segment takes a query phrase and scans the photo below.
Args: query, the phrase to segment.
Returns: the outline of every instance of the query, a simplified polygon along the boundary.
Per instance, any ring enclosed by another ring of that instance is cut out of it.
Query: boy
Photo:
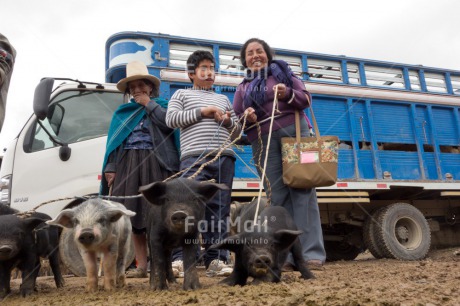
[[[230,136],[230,132],[237,126],[233,136],[239,135],[241,127],[230,102],[226,96],[216,93],[212,89],[215,78],[215,71],[214,58],[211,52],[198,50],[191,54],[187,61],[188,75],[193,84],[193,88],[177,90],[169,101],[165,124],[172,128],[180,128],[181,157],[180,170],[194,166],[183,175],[189,177],[196,173],[202,164],[214,158],[215,154],[198,163],[196,161],[211,151],[220,148]],[[225,191],[221,191],[212,199],[206,203],[205,222],[204,229],[201,233],[205,249],[204,262],[207,270],[206,275],[210,277],[217,275],[226,276],[232,272],[232,268],[226,265],[228,257],[228,251],[208,250],[209,246],[228,236],[227,221],[230,212],[231,190],[234,173],[235,156],[232,150],[228,147],[215,162],[207,166],[197,175],[196,179],[202,181],[214,179],[216,183],[221,183],[226,185],[230,188]],[[174,251],[173,256],[173,267],[179,271],[183,271],[181,251]]]

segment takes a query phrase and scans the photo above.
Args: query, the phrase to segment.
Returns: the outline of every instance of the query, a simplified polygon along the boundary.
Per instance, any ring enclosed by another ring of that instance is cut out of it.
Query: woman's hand
[[[279,83],[273,87],[274,92],[276,92],[276,89],[278,89],[277,92],[277,98],[280,99],[284,99],[286,96],[287,92],[287,88],[285,84],[281,83]]]
[[[106,179],[109,187],[113,184],[115,177],[116,173],[112,172],[108,172],[104,173]]]
[[[147,94],[143,92],[138,92],[140,93],[135,93],[133,96],[133,98],[136,102],[137,103],[142,105],[145,106],[150,102],[150,98]]]
[[[257,116],[254,109],[251,107],[250,107],[245,110],[245,115],[247,115],[247,119],[246,120],[251,123],[255,123],[257,120]]]

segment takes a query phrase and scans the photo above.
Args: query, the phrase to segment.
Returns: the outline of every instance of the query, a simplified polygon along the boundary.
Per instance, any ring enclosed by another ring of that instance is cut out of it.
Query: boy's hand
[[[209,107],[205,107],[201,108],[201,116],[205,118],[215,118],[215,115],[216,113],[223,114],[223,111],[220,109],[214,106],[207,106]]]
[[[231,125],[231,115],[230,111],[228,111],[224,113],[218,112],[217,111],[214,115],[214,120],[219,123],[222,122],[223,122],[223,126],[225,126],[227,127]]]

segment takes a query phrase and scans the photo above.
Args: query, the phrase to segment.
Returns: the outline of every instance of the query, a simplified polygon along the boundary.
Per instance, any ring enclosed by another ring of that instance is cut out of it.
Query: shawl
[[[109,190],[106,190],[107,181],[105,180],[104,171],[105,167],[106,167],[109,155],[121,145],[139,123],[147,114],[144,106],[135,102],[133,98],[128,103],[120,105],[113,115],[108,132],[106,147],[103,164],[101,181],[100,194],[107,194]],[[168,101],[161,98],[154,98],[153,100],[163,108],[167,108]],[[178,136],[175,130],[175,140],[176,148],[178,145]]]
[[[270,76],[274,76],[277,81],[284,84],[288,87],[292,87],[292,82],[291,77],[295,76],[286,62],[281,60],[273,60],[269,66],[254,72],[249,69],[243,82],[243,83],[250,82],[246,90],[243,100],[244,109],[251,107],[255,110],[257,117],[261,118],[264,113],[263,107],[262,107],[265,102],[266,86],[266,79]]]

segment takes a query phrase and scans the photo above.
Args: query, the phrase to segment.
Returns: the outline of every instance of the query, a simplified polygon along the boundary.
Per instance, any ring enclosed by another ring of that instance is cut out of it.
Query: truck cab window
[[[49,133],[60,141],[69,144],[87,140],[107,135],[108,130],[113,113],[123,100],[122,94],[114,92],[84,91],[70,90],[72,91],[66,91],[54,98],[50,105],[47,117],[41,122]],[[30,141],[24,144],[24,148],[26,152],[33,152],[38,151],[56,146],[42,127],[37,122],[30,128],[32,128]]]

